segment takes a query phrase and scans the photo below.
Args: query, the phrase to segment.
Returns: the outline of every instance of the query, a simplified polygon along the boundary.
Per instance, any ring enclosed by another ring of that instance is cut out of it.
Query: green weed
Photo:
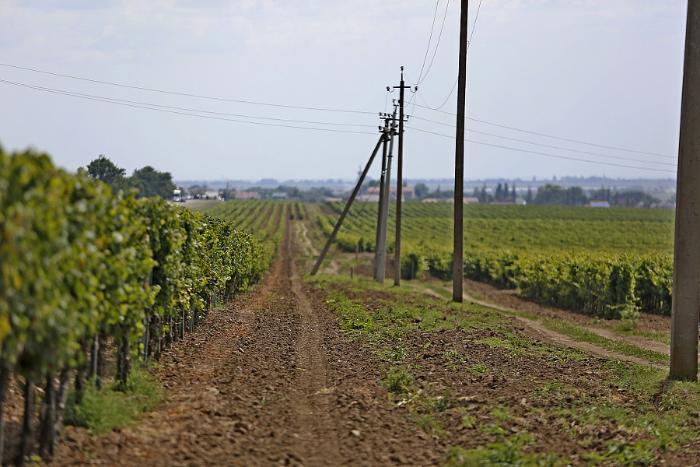
[[[410,393],[413,387],[415,380],[415,378],[411,372],[402,367],[393,367],[388,372],[383,381],[385,387],[391,392],[397,395],[404,395]]]
[[[98,390],[91,385],[86,389],[81,405],[75,403],[74,395],[70,396],[66,409],[65,424],[85,427],[97,434],[105,433],[128,424],[140,414],[153,408],[162,399],[162,390],[154,380],[143,370],[135,368],[132,372],[126,391],[122,392],[112,388],[105,388]]]
[[[531,438],[527,435],[517,435],[507,439],[481,447],[470,449],[455,447],[450,450],[446,464],[449,467],[514,466],[528,467],[533,466],[553,466],[562,463],[555,454],[532,454],[524,452],[524,448],[531,443]]]

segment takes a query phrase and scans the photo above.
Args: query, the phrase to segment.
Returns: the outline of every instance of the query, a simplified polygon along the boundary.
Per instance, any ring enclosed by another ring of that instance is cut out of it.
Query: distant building
[[[451,196],[447,198],[425,198],[421,201],[424,203],[452,203],[455,201]],[[463,204],[479,204],[480,202],[478,198],[474,197],[463,197]]]
[[[434,203],[453,202],[452,198],[424,198],[421,203]]]
[[[379,199],[380,187],[376,186],[377,187],[371,187],[362,195],[358,199],[365,201],[372,201],[377,202]],[[415,199],[415,191],[413,187],[403,187],[402,191],[402,195],[404,200],[411,200]],[[394,199],[396,198],[396,187],[392,186],[390,189],[390,197]]]
[[[607,201],[590,201],[589,206],[589,207],[598,208],[609,208],[611,207],[609,202]]]
[[[234,194],[234,199],[241,200],[256,200],[261,198],[260,193],[251,191],[236,191]]]
[[[368,194],[370,193],[366,193],[364,194],[358,195],[356,199],[361,202],[378,202],[379,200],[379,193],[374,194],[376,193]]]
[[[272,199],[277,200],[284,200],[288,198],[287,193],[283,192],[273,192],[272,195]]]
[[[206,190],[204,193],[203,198],[209,200],[213,200],[222,199],[218,190]]]

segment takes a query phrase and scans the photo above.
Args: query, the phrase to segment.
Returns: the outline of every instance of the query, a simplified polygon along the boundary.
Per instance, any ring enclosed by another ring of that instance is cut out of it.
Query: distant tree
[[[93,178],[100,180],[110,185],[114,190],[118,190],[124,188],[126,184],[125,181],[126,170],[117,166],[108,158],[104,155],[100,155],[99,157],[88,164],[86,168],[88,175]]]
[[[274,191],[279,192],[281,192],[286,193],[287,197],[291,199],[295,199],[299,198],[300,194],[300,192],[299,188],[281,185]]]
[[[415,196],[420,199],[425,197],[429,194],[430,190],[429,190],[428,186],[423,183],[417,183],[414,188],[415,192]]]
[[[498,183],[495,193],[495,199],[496,201],[500,201],[502,197],[503,189],[502,184],[500,183]]]
[[[629,190],[631,191],[626,191],[614,193],[611,197],[611,204],[618,206],[631,207],[650,207],[656,204],[660,203],[660,201],[654,197],[642,191],[636,190]]]
[[[489,202],[487,190],[485,185],[481,187],[479,198],[480,203],[487,203]]]
[[[202,198],[208,189],[209,188],[205,185],[199,186],[201,185],[193,185],[187,188],[187,193],[193,197],[198,198]]]
[[[537,192],[534,199],[534,204],[546,205],[547,204],[565,204],[565,191],[561,186],[548,184],[538,188]]]
[[[510,197],[512,202],[515,203],[517,200],[516,186],[514,184],[512,187],[511,195]]]
[[[582,187],[573,187],[565,189],[558,185],[548,184],[538,189],[534,199],[534,204],[551,205],[559,204],[560,205],[582,205],[587,203],[588,199],[583,191]]]
[[[141,169],[135,170],[129,181],[129,185],[138,190],[138,197],[152,197],[157,196],[165,199],[169,199],[173,196],[173,192],[176,187],[169,172],[159,172],[149,165]]]
[[[576,187],[571,187],[566,190],[566,205],[584,205],[588,203],[588,198],[585,194],[582,188],[575,186]]]
[[[501,199],[497,200],[500,201],[506,201],[509,199],[510,195],[509,186],[507,182],[506,182],[504,186],[504,188],[501,194]]]
[[[606,201],[610,202],[611,200],[611,190],[608,188],[601,187],[601,189],[592,191],[591,194],[591,198],[592,200],[601,201]]]
[[[533,197],[532,188],[530,187],[528,187],[526,198],[525,197],[526,204],[532,204],[533,202]]]
[[[234,188],[226,187],[228,188],[224,189],[222,195],[223,195],[223,199],[226,200],[235,199],[237,190]]]

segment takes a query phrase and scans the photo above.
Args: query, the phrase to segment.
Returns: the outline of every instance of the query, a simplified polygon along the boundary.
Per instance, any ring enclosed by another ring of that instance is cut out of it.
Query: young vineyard
[[[524,296],[548,304],[578,310],[599,316],[616,317],[633,315],[640,310],[660,314],[670,314],[672,270],[673,212],[664,210],[618,209],[601,209],[548,206],[495,206],[469,205],[465,208],[465,277],[509,288],[516,288]],[[414,278],[423,273],[445,279],[451,276],[452,222],[452,206],[447,203],[405,203],[404,212],[402,275],[406,278]],[[339,247],[346,252],[374,251],[377,213],[375,203],[358,203],[353,208],[338,237]],[[327,204],[317,222],[327,236],[330,232],[341,206],[337,204]]]
[[[81,173],[73,175],[54,167],[48,156],[30,151],[7,155],[0,150],[0,357],[0,417],[10,384],[21,383],[24,400],[24,418],[16,460],[20,465],[32,451],[37,437],[39,452],[46,460],[53,452],[57,431],[62,423],[69,389],[74,395],[72,403],[79,406],[87,385],[100,387],[103,381],[113,380],[116,390],[128,390],[131,368],[159,358],[163,348],[197,326],[210,308],[257,281],[269,264],[271,252],[262,242],[233,223],[172,205],[159,199],[136,199],[131,195],[112,193],[108,186]],[[38,436],[34,437],[36,385],[43,385]],[[113,378],[105,373],[107,354],[116,354],[116,366]],[[256,218],[275,218],[268,211],[260,211]],[[0,454],[4,426],[0,418]]]

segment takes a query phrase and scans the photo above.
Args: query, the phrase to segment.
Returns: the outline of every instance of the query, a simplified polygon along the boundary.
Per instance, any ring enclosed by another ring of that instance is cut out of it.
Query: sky
[[[0,0],[0,144],[16,151],[31,146],[51,154],[56,163],[72,171],[103,153],[130,172],[147,164],[172,173],[176,179],[353,179],[377,141],[378,112],[389,110],[398,93],[386,93],[386,86],[399,84],[400,66],[405,66],[407,82],[419,88],[406,96],[409,121],[406,128],[404,174],[410,178],[447,178],[454,175],[454,136],[457,67],[460,5],[458,0],[183,0]],[[467,102],[468,128],[466,179],[589,176],[662,178],[675,177],[687,0],[470,0]],[[18,67],[169,92],[155,92],[23,70]],[[345,110],[341,112],[304,110],[297,107]],[[241,100],[280,105],[275,106],[235,102]]]

